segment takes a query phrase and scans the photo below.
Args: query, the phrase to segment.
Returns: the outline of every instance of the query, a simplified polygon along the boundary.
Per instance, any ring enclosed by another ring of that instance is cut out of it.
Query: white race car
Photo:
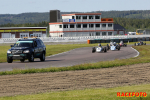
[[[102,47],[100,44],[98,47],[93,47],[92,49],[92,53],[99,52],[107,52],[107,48],[106,47]]]
[[[125,47],[128,45],[126,44],[122,41],[120,41],[120,47],[123,47],[121,46]]]
[[[110,42],[110,50],[114,51],[115,50],[120,50],[120,45],[116,44],[116,42]]]

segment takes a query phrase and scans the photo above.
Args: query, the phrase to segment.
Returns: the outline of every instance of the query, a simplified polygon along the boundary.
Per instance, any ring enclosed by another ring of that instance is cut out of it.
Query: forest
[[[61,12],[61,14],[79,13],[102,13],[102,18],[113,18],[115,24],[119,24],[125,28],[127,32],[128,31],[135,31],[137,29],[150,29],[150,10],[132,10],[128,11],[101,11],[83,12]],[[0,27],[48,27],[49,30],[49,12],[44,12],[46,13],[31,13],[13,14],[0,14]]]

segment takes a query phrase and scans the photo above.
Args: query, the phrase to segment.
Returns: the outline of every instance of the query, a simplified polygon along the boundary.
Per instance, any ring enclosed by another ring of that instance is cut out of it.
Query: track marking
[[[132,47],[131,48],[137,52],[137,55],[133,57],[135,57],[139,56],[140,53],[135,49]]]

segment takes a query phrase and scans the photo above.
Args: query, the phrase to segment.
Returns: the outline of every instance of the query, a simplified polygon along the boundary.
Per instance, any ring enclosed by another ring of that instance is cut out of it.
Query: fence
[[[88,36],[74,37],[47,37],[39,38],[44,42],[84,42],[88,40],[93,40],[98,39],[96,40],[100,39],[98,40],[104,40],[119,39],[123,39],[136,38],[140,38],[145,37],[149,38],[150,36],[150,35],[124,35],[120,36]],[[20,38],[1,38],[0,41],[0,43],[13,43],[17,42]]]

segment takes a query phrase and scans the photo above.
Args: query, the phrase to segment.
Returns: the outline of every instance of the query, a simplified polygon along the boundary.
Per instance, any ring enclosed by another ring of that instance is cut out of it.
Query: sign
[[[16,30],[0,30],[0,32],[27,32],[31,31],[29,32],[36,31],[46,31],[46,29],[25,29],[27,30],[19,29],[20,30],[14,29]]]
[[[69,19],[63,19],[63,22],[69,22]]]
[[[75,22],[75,19],[69,19],[69,22]]]
[[[75,22],[75,19],[63,19],[63,22]]]

